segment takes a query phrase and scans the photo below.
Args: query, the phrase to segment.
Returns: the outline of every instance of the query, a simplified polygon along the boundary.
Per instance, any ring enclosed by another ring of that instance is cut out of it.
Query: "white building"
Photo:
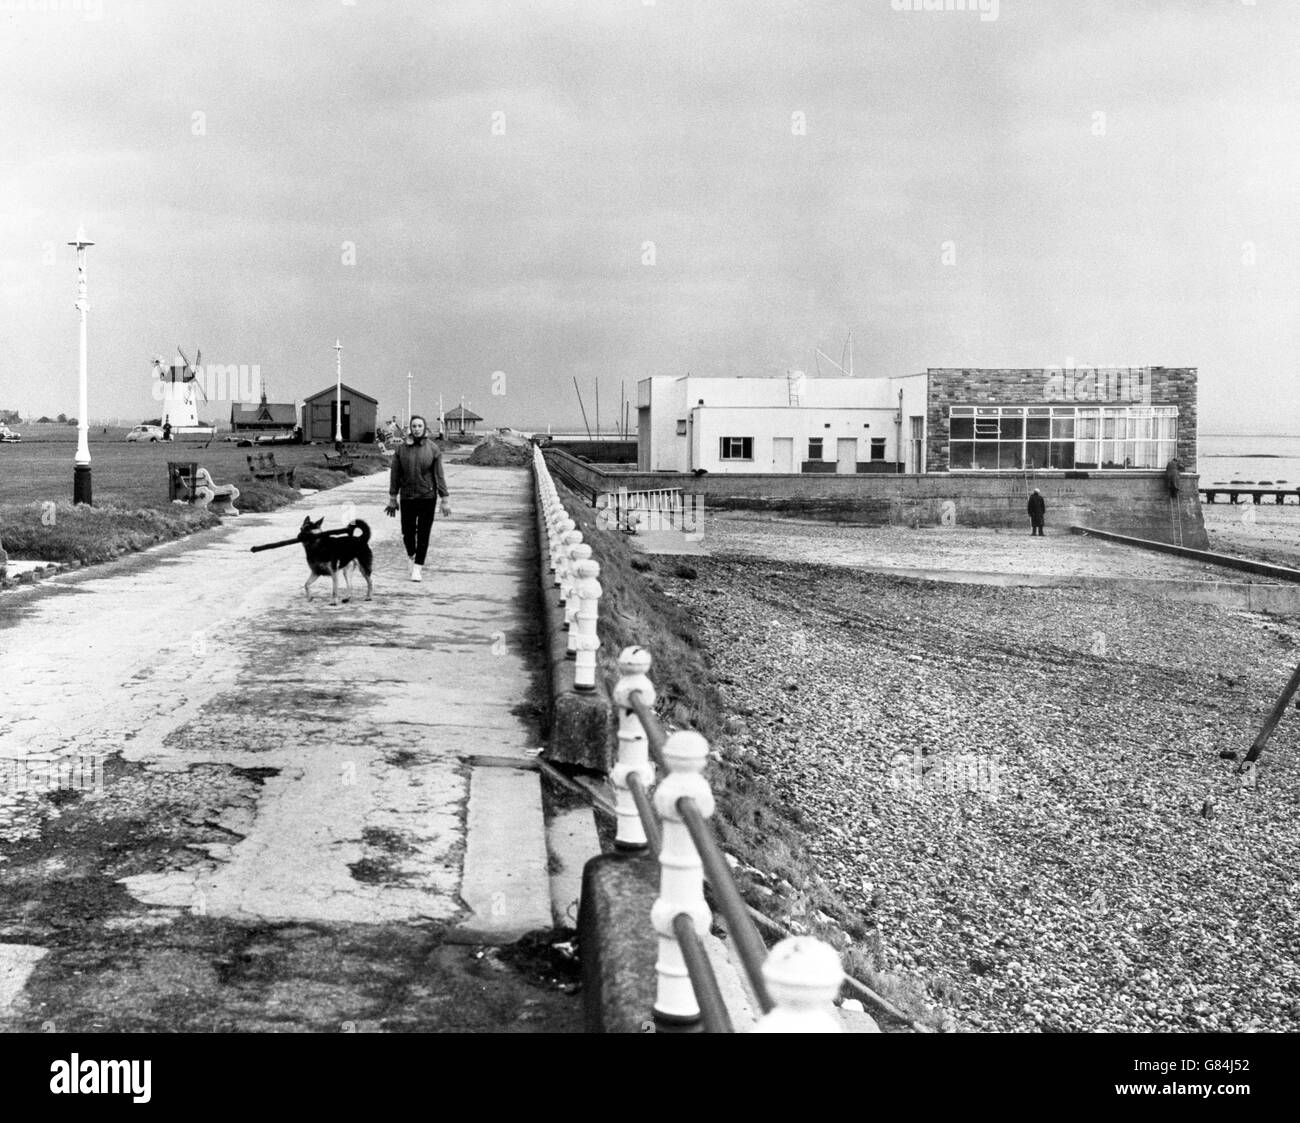
[[[784,377],[650,377],[638,382],[638,470],[725,473],[806,473],[923,472],[928,377],[924,374],[889,378],[817,378],[800,375]]]

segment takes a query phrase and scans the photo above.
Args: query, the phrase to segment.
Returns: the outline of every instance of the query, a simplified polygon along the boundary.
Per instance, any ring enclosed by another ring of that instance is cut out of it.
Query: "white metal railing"
[[[599,603],[603,591],[599,581],[600,565],[592,557],[591,547],[583,542],[583,536],[569,516],[560,498],[540,448],[533,446],[534,470],[538,509],[543,523],[553,584],[559,588],[560,601],[564,608],[564,625],[568,635],[568,654],[574,658],[574,690],[591,693],[595,688],[596,654],[600,646],[597,630]]]
[[[665,735],[651,708],[656,695],[648,674],[652,658],[643,648],[629,647],[620,654],[621,675],[613,696],[619,712],[619,759],[610,777],[616,793],[616,850],[657,852],[660,864],[660,893],[650,917],[659,939],[655,1022],[667,1026],[703,1022],[707,1031],[728,1032],[732,1027],[702,945],[714,918],[704,898],[705,876],[726,922],[761,1013],[754,1032],[842,1032],[833,1004],[845,979],[839,955],[829,944],[811,937],[790,937],[767,950],[756,929],[708,821],[714,810],[714,796],[703,774],[710,747],[703,736],[691,730]],[[656,764],[664,774],[650,799],[647,794],[654,781]]]
[[[620,678],[613,693],[619,717],[617,762],[611,776],[616,796],[616,851],[656,854],[660,865],[660,892],[649,916],[659,943],[654,1021],[663,1028],[700,1025],[709,1031],[727,1032],[733,1029],[703,943],[714,918],[704,896],[705,876],[728,926],[761,1014],[754,1032],[839,1032],[842,1028],[832,1006],[845,978],[838,954],[830,945],[810,937],[787,937],[768,951],[755,927],[707,820],[714,812],[714,796],[703,773],[710,751],[706,740],[694,731],[679,731],[666,736],[651,708],[656,694],[648,674],[652,657],[641,647],[629,647],[619,655]],[[598,639],[596,626],[601,594],[600,567],[561,501],[540,448],[533,448],[538,512],[543,524],[550,569],[564,605],[570,652],[575,657],[574,690],[594,691]],[[644,494],[661,510],[675,502],[681,510],[681,490],[665,489]],[[663,776],[656,788],[656,764]]]

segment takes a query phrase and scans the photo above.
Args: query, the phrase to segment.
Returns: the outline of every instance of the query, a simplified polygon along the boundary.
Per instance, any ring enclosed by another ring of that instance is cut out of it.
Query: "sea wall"
[[[1197,489],[1198,475],[1182,474],[1178,499],[1170,499],[1162,471],[1112,471],[1104,473],[1023,472],[939,473],[923,475],[819,475],[723,474],[699,476],[664,472],[606,472],[553,448],[544,451],[553,475],[589,498],[626,487],[629,491],[680,488],[685,494],[703,496],[707,509],[739,509],[868,525],[944,525],[1028,529],[1027,500],[1030,489],[1037,487],[1046,499],[1048,527],[1083,526],[1201,549],[1208,547]]]

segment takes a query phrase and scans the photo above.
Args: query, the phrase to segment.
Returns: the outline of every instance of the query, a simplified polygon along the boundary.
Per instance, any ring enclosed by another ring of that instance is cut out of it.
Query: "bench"
[[[240,515],[234,504],[241,494],[235,485],[217,485],[207,470],[188,464],[179,463],[174,465],[169,464],[173,502],[182,503],[187,502],[202,508],[211,508],[220,515]]]
[[[333,470],[349,470],[353,466],[353,462],[350,456],[344,452],[340,452],[334,453],[326,452],[323,454],[326,467]]]
[[[273,479],[277,482],[292,487],[296,468],[277,465],[274,453],[260,453],[246,456],[251,476],[255,479]]]

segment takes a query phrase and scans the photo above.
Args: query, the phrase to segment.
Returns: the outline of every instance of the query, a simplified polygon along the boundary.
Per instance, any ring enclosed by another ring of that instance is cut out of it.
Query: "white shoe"
[[[416,564],[412,563],[410,578],[411,581],[418,582],[422,582],[422,567]]]

